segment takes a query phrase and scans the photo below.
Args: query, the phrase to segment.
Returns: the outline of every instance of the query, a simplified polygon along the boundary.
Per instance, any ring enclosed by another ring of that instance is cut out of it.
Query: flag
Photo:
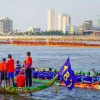
[[[67,60],[60,70],[58,74],[62,77],[65,84],[69,90],[72,90],[74,88],[74,84],[76,81],[77,80],[75,74],[74,76],[74,72],[71,68],[71,66],[70,61],[69,56]]]

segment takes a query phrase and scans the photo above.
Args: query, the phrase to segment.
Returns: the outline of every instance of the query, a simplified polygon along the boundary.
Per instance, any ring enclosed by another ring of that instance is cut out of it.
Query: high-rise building
[[[90,21],[84,21],[83,24],[83,31],[92,30],[93,30],[93,23],[90,19]]]
[[[53,9],[49,9],[48,12],[48,31],[55,31],[55,10]]]
[[[63,31],[63,26],[71,23],[71,17],[70,16],[63,13],[59,13],[58,18],[58,29],[59,31]]]
[[[63,13],[59,13],[58,16],[58,30],[61,31],[62,31],[63,27],[63,18],[64,14]]]
[[[0,19],[0,32],[6,33],[7,32],[12,32],[13,30],[13,21],[8,18],[10,17],[4,17]]]

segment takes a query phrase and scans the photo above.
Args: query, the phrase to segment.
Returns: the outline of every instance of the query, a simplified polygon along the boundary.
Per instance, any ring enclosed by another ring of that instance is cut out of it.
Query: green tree
[[[68,31],[67,32],[66,30],[65,35],[68,35]]]
[[[82,35],[84,35],[84,31],[82,31]]]
[[[76,32],[74,30],[74,35],[76,35]]]

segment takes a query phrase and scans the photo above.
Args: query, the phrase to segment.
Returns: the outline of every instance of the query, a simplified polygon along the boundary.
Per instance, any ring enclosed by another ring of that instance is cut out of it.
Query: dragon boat
[[[27,93],[37,92],[45,89],[53,85],[56,80],[58,76],[57,74],[53,79],[49,80],[47,83],[40,86],[28,87],[27,86],[25,90],[25,87],[12,87],[14,86],[10,87],[6,87],[2,86],[0,88],[0,93],[5,93],[3,92],[10,94],[24,94],[26,90]]]
[[[98,85],[98,83],[87,84],[83,83],[85,84],[81,83],[75,83],[74,86],[75,87],[77,88],[88,89],[100,90],[100,85]],[[34,79],[31,81],[38,83],[40,83],[47,84],[49,80],[45,80],[37,78],[38,79]],[[66,86],[64,82],[61,82],[61,83],[57,81],[56,82],[55,81],[56,85],[62,86]]]

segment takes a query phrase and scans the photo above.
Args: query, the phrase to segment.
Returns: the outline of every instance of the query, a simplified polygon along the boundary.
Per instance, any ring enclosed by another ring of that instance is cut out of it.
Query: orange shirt
[[[29,64],[31,69],[32,65],[32,58],[30,57],[28,57],[25,62],[25,66],[26,68]]]
[[[6,66],[7,70],[7,72],[14,72],[14,60],[13,59],[9,59],[7,62]]]
[[[0,71],[2,71],[2,63],[0,63]]]
[[[25,85],[25,76],[23,75],[18,75],[16,80],[17,82],[17,86],[20,87],[24,87]]]
[[[5,71],[6,69],[6,62],[1,62],[0,65],[0,71]]]

